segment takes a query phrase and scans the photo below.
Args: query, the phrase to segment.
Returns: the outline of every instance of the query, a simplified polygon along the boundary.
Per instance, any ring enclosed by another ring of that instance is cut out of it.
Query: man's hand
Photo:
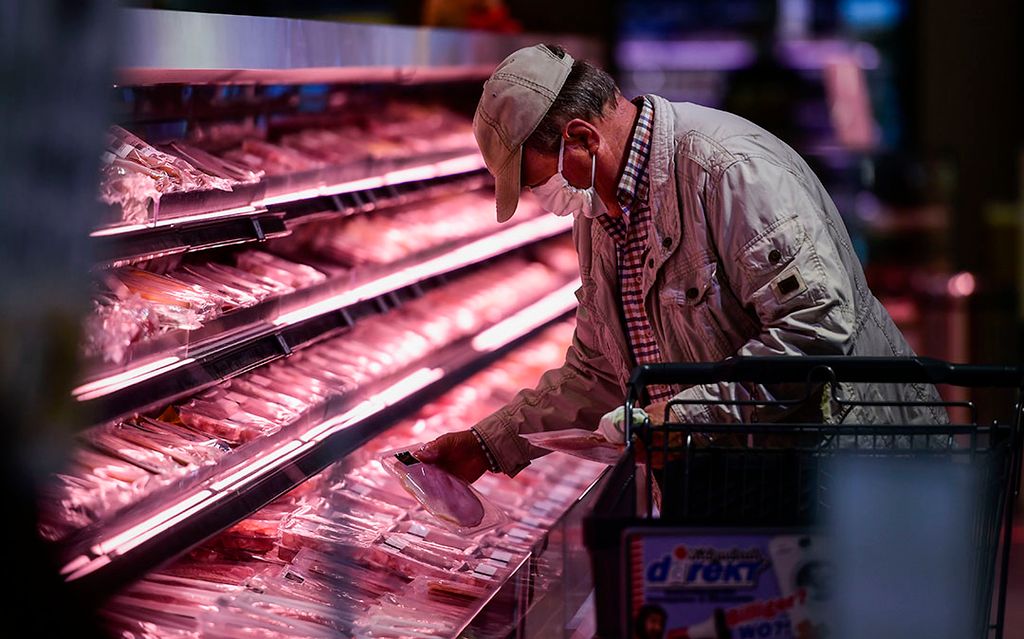
[[[663,425],[667,406],[669,402],[667,401],[661,401],[648,405],[644,410],[649,417],[652,425]],[[676,417],[673,414],[672,417]]]
[[[488,470],[487,458],[476,437],[469,429],[445,434],[426,444],[418,450],[413,453],[421,462],[433,464],[470,483],[474,482]]]
[[[665,447],[665,431],[661,429],[655,429],[651,434],[650,455],[645,448],[644,443],[638,439],[636,440],[637,460],[643,463],[651,462],[652,467],[658,469],[663,468],[666,462]],[[650,404],[644,410],[648,416],[652,426],[662,426],[665,422],[665,417],[668,400]],[[682,449],[684,445],[684,434],[680,432],[669,433],[668,460],[679,460],[682,456]],[[670,418],[677,422],[677,416],[670,413]]]

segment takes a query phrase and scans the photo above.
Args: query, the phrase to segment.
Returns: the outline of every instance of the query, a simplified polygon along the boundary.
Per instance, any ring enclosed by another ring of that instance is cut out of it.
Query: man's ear
[[[601,135],[597,129],[593,124],[582,119],[577,118],[572,120],[567,123],[565,131],[566,139],[566,146],[575,145],[580,146],[587,150],[588,154],[595,155],[600,147],[601,141]]]

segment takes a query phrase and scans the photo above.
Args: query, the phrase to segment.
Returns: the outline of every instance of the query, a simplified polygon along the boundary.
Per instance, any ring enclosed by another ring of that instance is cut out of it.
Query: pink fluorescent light
[[[439,175],[451,175],[473,171],[485,167],[485,164],[480,154],[470,154],[461,157],[443,161],[437,164]]]
[[[60,575],[66,575],[75,571],[90,563],[88,557],[84,555],[80,555],[73,560],[69,562],[60,570]]]
[[[194,361],[194,358],[181,359],[175,356],[170,356],[114,375],[79,386],[72,391],[72,395],[79,401],[86,401],[100,397],[190,363]]]
[[[182,512],[152,529],[145,534],[137,537],[121,545],[114,549],[115,555],[123,555],[139,545],[174,527],[183,521],[193,516],[199,511],[210,506],[212,503],[217,501],[226,496],[226,493],[214,495],[202,503],[196,504],[189,509]]]
[[[107,555],[127,542],[141,536],[211,496],[212,492],[208,490],[204,490],[163,510],[139,524],[92,547],[92,552],[97,555]]]
[[[321,191],[320,187],[313,187],[304,190],[283,194],[275,196],[267,197],[255,203],[258,206],[263,206],[311,198],[319,196]]]
[[[251,459],[237,471],[225,478],[211,484],[210,488],[217,491],[222,491],[256,474],[263,469],[302,445],[299,441],[293,440],[287,444],[268,453]]]
[[[385,181],[382,177],[378,176],[371,177],[321,188],[321,194],[326,196],[376,188],[384,185]]]
[[[380,402],[385,406],[391,406],[436,381],[444,377],[444,370],[437,368],[421,368],[389,387],[375,395],[374,399]]]
[[[364,419],[381,410],[383,406],[373,400],[365,400],[353,408],[309,430],[299,438],[303,441],[319,441]]]
[[[580,285],[580,281],[577,277],[573,282],[557,290],[531,305],[480,333],[473,339],[471,345],[477,352],[489,352],[501,347],[515,339],[573,309],[577,303],[574,293]]]
[[[73,581],[81,577],[91,573],[100,568],[112,562],[109,556],[103,555],[93,560],[87,565],[77,570],[67,577],[67,581]]]
[[[275,326],[287,326],[393,291],[437,275],[490,258],[531,242],[571,230],[572,218],[545,215],[527,221],[413,266],[405,268],[303,308],[282,315],[273,321]]]
[[[118,235],[149,228],[158,228],[177,225],[184,223],[237,216],[250,214],[258,210],[257,206],[249,205],[210,212],[184,216],[170,217],[151,224],[140,224],[128,225],[96,230],[90,233],[90,237],[98,237]]]
[[[431,164],[388,172],[384,175],[385,183],[391,185],[433,178],[438,176],[438,164]]]

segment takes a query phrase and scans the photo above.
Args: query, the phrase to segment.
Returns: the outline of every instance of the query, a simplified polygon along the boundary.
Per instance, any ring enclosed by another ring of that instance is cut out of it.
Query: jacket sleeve
[[[855,324],[852,282],[828,227],[833,223],[825,204],[815,197],[799,176],[771,159],[748,156],[728,167],[706,196],[706,217],[716,251],[733,293],[744,307],[757,316],[761,332],[738,349],[736,356],[839,355],[848,354]],[[791,399],[802,398],[806,391],[804,386],[740,384],[718,384],[689,387],[674,398],[688,401]],[[692,423],[754,421],[756,406],[674,405],[677,418]]]
[[[593,430],[603,415],[622,402],[625,391],[609,368],[608,362],[593,342],[592,316],[582,303],[577,310],[577,325],[563,365],[544,374],[535,388],[522,390],[504,407],[478,423],[475,427],[505,473],[512,477],[528,465],[531,460],[548,452],[532,446],[518,434],[578,427]],[[581,299],[582,288],[575,294]]]

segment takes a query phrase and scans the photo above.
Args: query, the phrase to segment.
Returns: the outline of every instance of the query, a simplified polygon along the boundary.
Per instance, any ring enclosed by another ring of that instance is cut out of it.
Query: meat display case
[[[114,132],[105,158],[112,214],[92,231],[98,308],[87,325],[82,381],[72,393],[91,426],[80,434],[72,467],[44,495],[42,532],[56,547],[68,585],[122,630],[139,611],[138,602],[124,607],[125,597],[181,562],[191,562],[269,507],[285,523],[314,499],[331,499],[329,478],[353,471],[353,464],[399,436],[395,424],[433,399],[480,373],[540,339],[547,349],[537,361],[556,367],[572,330],[563,324],[573,313],[579,281],[570,241],[571,220],[545,215],[526,197],[514,223],[494,224],[492,182],[468,133],[468,117],[482,81],[503,57],[535,37],[129,9],[119,12],[126,38],[115,96],[125,134]],[[516,505],[509,523],[487,533],[488,549],[511,543],[518,551],[462,559],[484,572],[456,576],[481,588],[453,622],[429,636],[506,633],[518,626],[561,623],[581,603],[577,584],[570,602],[563,601],[562,564],[549,558],[578,528],[578,512],[604,471],[595,464],[536,506]],[[291,172],[261,167],[246,149],[255,130],[255,148],[311,161]],[[229,165],[258,177],[215,188],[182,188],[192,173],[215,184],[217,169]],[[338,135],[351,141],[326,161],[301,144]],[[579,57],[596,59],[601,51],[590,41],[560,37]],[[472,425],[453,417],[443,428],[402,430],[421,437]],[[123,186],[137,177],[181,180],[175,187]],[[565,462],[549,459],[530,472],[565,476]],[[516,493],[515,480],[486,480],[491,490]],[[225,142],[215,136],[237,128],[250,137]],[[401,526],[422,514],[414,507],[389,525]],[[429,136],[417,117],[442,123]],[[205,634],[197,609],[193,637]],[[566,609],[565,618],[551,622],[553,608]],[[249,595],[260,587],[235,583]],[[288,564],[276,554],[267,564]]]

